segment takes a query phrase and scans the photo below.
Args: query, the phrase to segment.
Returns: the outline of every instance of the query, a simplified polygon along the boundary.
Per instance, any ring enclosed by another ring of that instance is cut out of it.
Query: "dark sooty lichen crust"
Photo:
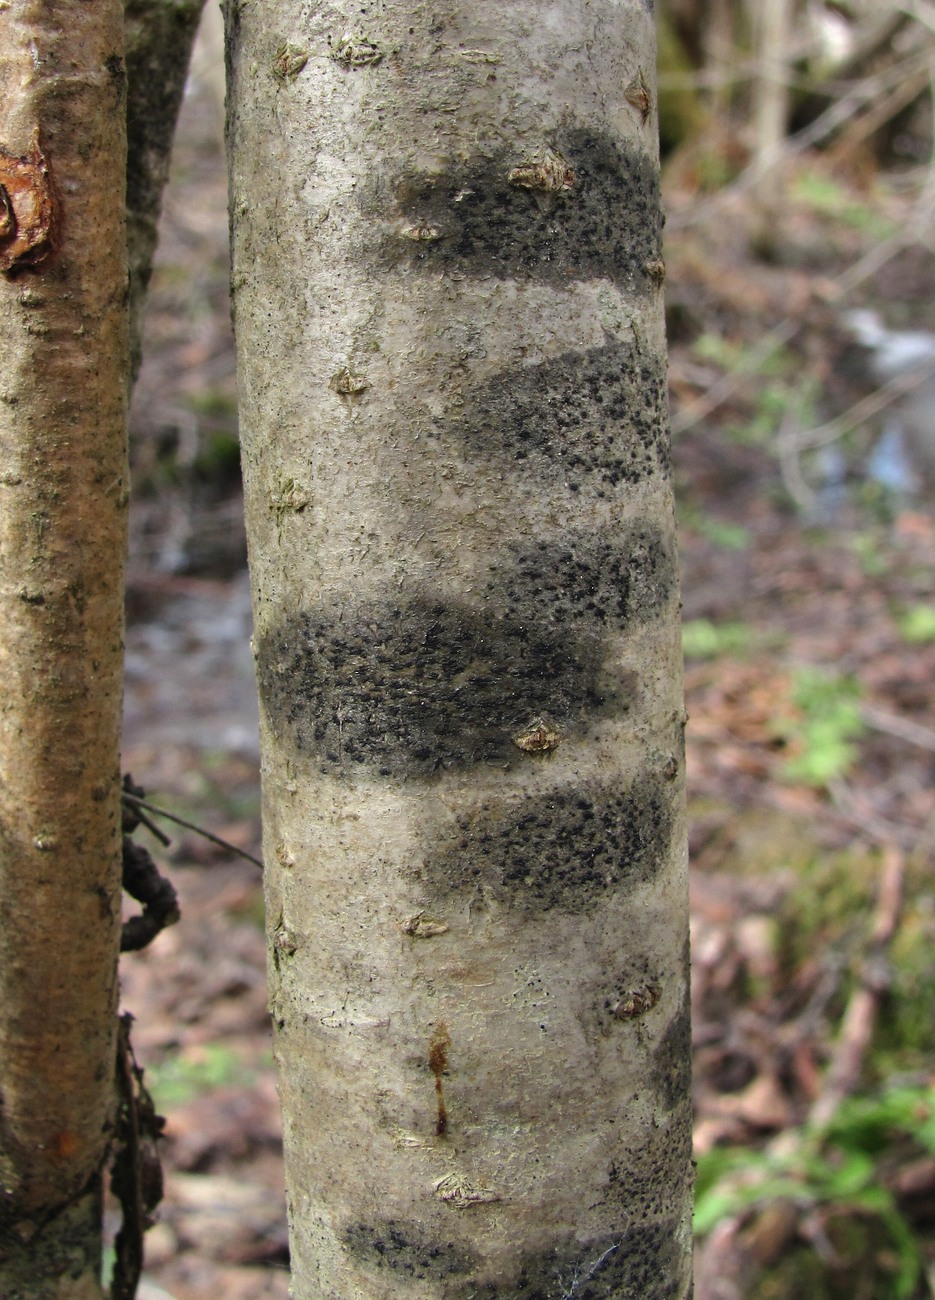
[[[469,1272],[476,1267],[476,1257],[470,1251],[451,1241],[435,1240],[418,1224],[387,1220],[350,1225],[343,1233],[345,1247],[359,1262],[370,1270],[389,1273],[419,1281],[437,1281]]]
[[[606,278],[641,292],[653,292],[659,284],[648,267],[661,260],[661,218],[658,165],[650,155],[604,133],[576,129],[556,133],[549,146],[567,163],[575,177],[567,191],[543,197],[508,180],[511,172],[526,160],[522,154],[505,154],[452,166],[441,175],[412,174],[397,180],[395,202],[402,230],[386,238],[383,254],[392,261],[404,260],[434,273],[440,270],[466,275],[537,281],[564,287],[577,279]],[[387,199],[372,192],[362,200],[368,208],[384,213]],[[430,238],[407,236],[407,231],[431,232]]]
[[[322,609],[293,617],[258,641],[258,678],[261,698],[268,717],[298,751],[316,755],[323,769],[347,772],[366,764],[386,775],[426,777],[444,768],[482,763],[504,764],[521,757],[511,737],[536,715],[546,714],[559,725],[600,709],[626,709],[626,701],[614,701],[601,680],[602,645],[596,637],[549,625],[546,612],[540,628],[533,620],[491,616],[482,609],[415,599],[392,604]]]
[[[634,484],[661,473],[667,475],[670,468],[666,379],[663,367],[627,344],[613,343],[584,350],[565,352],[545,362],[501,372],[480,384],[465,389],[459,418],[436,425],[435,432],[462,445],[467,459],[481,457],[503,465],[505,472],[536,469],[560,473],[562,482],[574,492],[586,486],[609,487]]]
[[[654,1082],[666,1109],[672,1109],[686,1098],[690,1086],[691,1038],[691,1016],[687,995],[682,1006],[668,1025],[654,1053]]]
[[[496,585],[491,584],[491,595],[505,591],[512,609],[524,601],[527,607],[540,607],[544,618],[556,625],[592,621],[609,630],[622,631],[636,623],[647,622],[660,613],[676,590],[676,565],[668,539],[653,525],[639,520],[627,528],[621,527],[615,536],[604,533],[588,536],[565,535],[561,540],[544,540],[529,548],[511,547],[512,567],[496,577]]]
[[[416,599],[370,606],[329,607],[293,617],[258,641],[258,680],[266,714],[300,752],[317,755],[324,769],[350,771],[366,764],[384,774],[424,777],[449,767],[520,761],[514,735],[541,714],[562,733],[581,724],[589,713],[620,714],[633,707],[635,693],[633,677],[603,671],[607,635],[653,619],[675,594],[675,561],[668,541],[650,522],[637,519],[618,534],[572,535],[526,547],[516,545],[505,552],[506,563],[491,570],[485,601],[477,605]]]
[[[628,1227],[583,1244],[575,1242],[538,1255],[525,1256],[518,1281],[513,1284],[474,1284],[457,1294],[475,1297],[496,1297],[500,1300],[552,1300],[571,1296],[580,1300],[681,1300],[677,1223],[659,1222],[635,1227]]]
[[[626,1214],[630,1223],[637,1224],[656,1220],[679,1199],[678,1190],[688,1191],[693,1180],[692,1153],[692,1129],[690,1113],[690,1094],[687,1090],[680,1100],[682,1109],[674,1124],[647,1129],[646,1142],[632,1151],[624,1163],[611,1162],[601,1203],[616,1216]]]
[[[454,891],[492,900],[528,913],[559,910],[574,914],[589,911],[622,887],[649,882],[666,862],[672,829],[669,793],[657,777],[641,778],[628,787],[590,784],[545,794],[527,795],[519,801],[488,803],[476,814],[458,817],[455,832],[428,856],[424,868],[428,892],[450,900]]]

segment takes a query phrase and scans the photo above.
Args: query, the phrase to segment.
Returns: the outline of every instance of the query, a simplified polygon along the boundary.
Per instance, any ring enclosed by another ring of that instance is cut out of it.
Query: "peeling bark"
[[[226,14],[234,304],[262,736],[271,994],[284,1114],[294,1293],[300,1300],[411,1297],[686,1297],[689,1293],[690,1106],[683,766],[676,563],[667,430],[652,6],[643,0],[352,5],[229,0]]]

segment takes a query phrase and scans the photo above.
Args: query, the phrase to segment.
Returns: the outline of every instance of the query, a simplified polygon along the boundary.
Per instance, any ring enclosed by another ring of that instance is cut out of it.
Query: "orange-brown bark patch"
[[[448,1121],[447,1110],[444,1098],[442,1078],[448,1066],[447,1053],[452,1041],[445,1022],[437,1022],[429,1046],[429,1065],[435,1077],[435,1088],[437,1103],[436,1136],[444,1136],[448,1130]]]
[[[39,146],[37,128],[28,152],[19,156],[13,155],[0,148],[0,272],[11,273],[24,266],[34,265],[43,260],[50,250],[55,214],[55,201],[48,161]]]

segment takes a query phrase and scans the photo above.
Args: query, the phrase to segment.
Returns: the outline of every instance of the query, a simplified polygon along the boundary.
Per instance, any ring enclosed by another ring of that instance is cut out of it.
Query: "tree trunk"
[[[204,0],[126,0],[125,18],[128,89],[127,119],[128,129],[127,220],[130,286],[131,375],[136,378],[142,355],[142,311],[156,247],[163,191],[168,178],[172,144],[192,49]]]
[[[119,737],[121,712],[123,561],[128,491],[125,430],[126,374],[125,117],[122,4],[74,4],[67,0],[19,0],[0,14],[0,179],[6,195],[0,209],[0,439],[3,449],[0,522],[0,894],[0,1087],[3,1122],[0,1128],[0,1294],[9,1300],[100,1296],[100,1178],[113,1124],[120,879]]]
[[[305,6],[278,0],[228,1],[227,25],[234,304],[262,732],[271,994],[284,1116],[294,1295],[299,1298],[685,1296],[689,1294],[690,1105],[682,733],[675,547],[667,433],[652,6],[643,0]]]
[[[787,132],[790,96],[791,41],[794,0],[756,0],[749,13],[755,34],[758,70],[753,92],[754,151],[753,164],[757,178],[757,198],[769,208],[773,207],[777,181],[772,169],[780,159]]]
[[[153,233],[198,2],[171,7],[160,0],[133,3],[128,10],[129,44],[124,61],[124,6],[113,2],[75,5],[69,0],[16,0],[0,9],[0,487],[0,901],[0,1296],[8,1300],[96,1300],[101,1296],[101,1190],[115,1119],[117,955],[120,928],[121,840],[119,745],[122,697],[123,579],[127,508],[126,405],[128,390],[126,192],[127,73],[136,79],[130,94],[134,186],[128,197],[131,222],[146,229],[132,247],[141,301],[155,242]],[[143,84],[156,62],[161,72],[158,97]]]

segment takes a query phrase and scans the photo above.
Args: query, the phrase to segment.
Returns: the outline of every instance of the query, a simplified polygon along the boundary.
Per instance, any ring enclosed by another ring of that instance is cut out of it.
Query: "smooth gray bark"
[[[299,1298],[688,1296],[690,1140],[687,920],[677,579],[667,428],[652,6],[643,0],[294,6],[281,0],[230,0],[227,16],[233,282],[262,738],[271,994],[284,1114],[294,1293]]]

